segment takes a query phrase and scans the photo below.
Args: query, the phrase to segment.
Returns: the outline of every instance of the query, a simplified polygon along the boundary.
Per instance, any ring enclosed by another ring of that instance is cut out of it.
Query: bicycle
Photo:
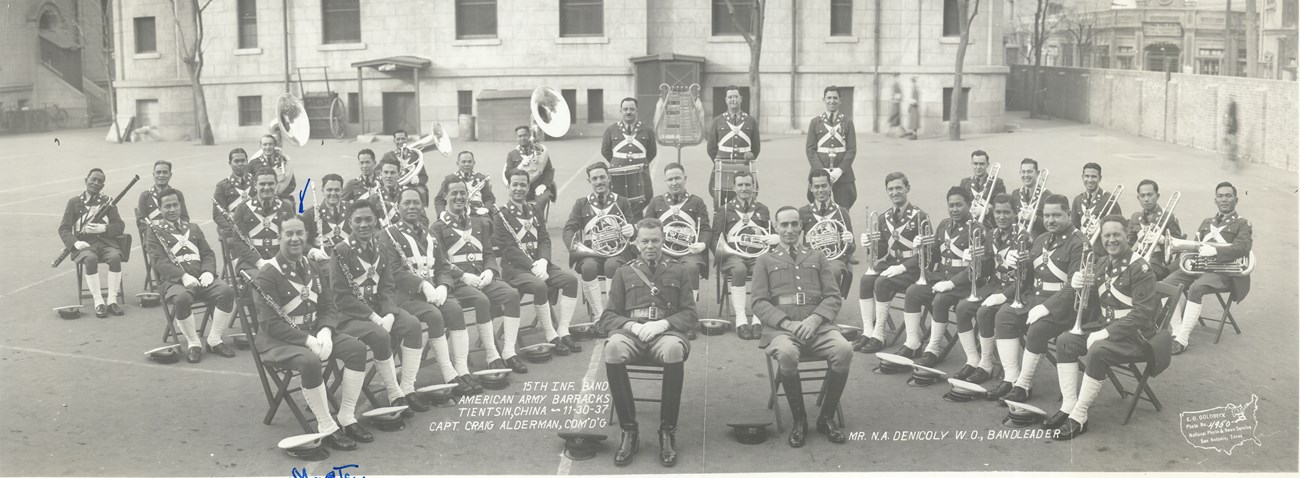
[[[50,122],[52,122],[58,129],[66,128],[69,117],[67,111],[63,109],[56,103],[47,103],[45,107],[44,112]]]

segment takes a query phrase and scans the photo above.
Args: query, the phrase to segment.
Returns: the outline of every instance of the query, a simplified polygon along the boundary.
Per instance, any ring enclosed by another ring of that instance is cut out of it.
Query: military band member
[[[1061,409],[1044,423],[1044,428],[1057,430],[1056,440],[1069,440],[1086,432],[1087,412],[1100,390],[1110,367],[1146,359],[1147,341],[1154,337],[1156,330],[1156,319],[1160,306],[1155,287],[1156,279],[1146,261],[1134,253],[1128,242],[1127,225],[1121,215],[1110,215],[1100,219],[1101,241],[1107,253],[1095,262],[1093,277],[1085,277],[1082,271],[1072,274],[1071,285],[1079,294],[1090,294],[1089,310],[1080,336],[1068,331],[1057,337],[1058,379],[1063,398]],[[1078,375],[1080,356],[1086,361],[1085,375],[1080,386]]]
[[[841,101],[838,86],[829,86],[824,89],[823,100],[826,107],[826,112],[812,119],[809,124],[806,143],[806,155],[812,170],[827,170],[830,175],[835,203],[849,210],[856,201],[857,196],[853,166],[853,162],[856,156],[856,133],[852,119],[838,111]],[[811,191],[808,195],[808,201],[812,202],[813,196]]]
[[[1032,259],[1032,284],[1027,280],[1020,287],[1022,308],[1013,307],[1013,303],[1006,303],[1009,297],[1014,301],[1017,285],[1010,285],[1000,293],[990,295],[982,304],[989,306],[1003,304],[995,316],[995,329],[996,345],[1005,373],[1004,381],[989,393],[989,398],[1022,402],[1029,398],[1035,372],[1050,340],[1071,329],[1075,323],[1074,298],[1075,290],[1069,286],[1070,276],[1081,268],[1082,252],[1087,247],[1087,239],[1070,223],[1068,199],[1061,194],[1044,197],[1043,218],[1047,232],[1035,238],[1029,250],[1027,259]],[[1012,251],[1012,261],[1024,265],[1018,254]],[[1022,360],[1019,339],[1024,336],[1025,347]]]
[[[342,199],[343,189],[343,178],[337,174],[330,173],[321,178],[324,199],[322,204],[314,204],[312,208],[307,209],[302,216],[308,229],[309,239],[309,244],[312,249],[318,249],[327,255],[338,243],[347,241],[349,234],[349,230],[346,212],[349,202]],[[318,227],[317,223],[317,217],[321,219]]]
[[[290,164],[290,158],[283,153],[275,136],[267,134],[260,138],[260,149],[249,158],[249,169],[254,172],[264,168],[269,168],[275,172],[277,182],[276,195],[292,202],[297,191],[295,175]]]
[[[399,199],[400,192],[404,189],[399,184],[401,166],[397,159],[386,157],[377,165],[378,179],[377,188],[371,191],[369,200],[382,226],[386,226],[396,223],[399,219],[400,213],[396,205]],[[426,201],[427,195],[416,186],[411,186],[421,193],[422,201]]]
[[[995,315],[1000,306],[983,306],[982,302],[991,295],[1004,289],[1012,283],[1012,276],[1015,272],[1015,263],[1008,260],[1009,253],[1014,250],[1016,237],[1014,233],[1015,215],[1011,205],[1011,197],[1005,193],[994,195],[990,202],[991,211],[988,215],[993,219],[994,227],[985,227],[983,247],[972,248],[970,252],[972,256],[981,258],[979,275],[983,282],[976,290],[977,301],[963,300],[958,302],[955,312],[958,325],[959,335],[977,327],[978,332],[979,350],[977,355],[972,355],[975,351],[968,347],[966,341],[962,342],[968,361],[952,378],[979,384],[993,378],[995,369],[1001,365],[994,361],[996,349],[995,328]]]
[[[250,200],[255,193],[253,186],[254,180],[251,169],[249,169],[247,154],[242,148],[235,148],[228,153],[228,161],[231,171],[231,176],[218,181],[212,198],[227,211],[232,213],[245,203]],[[233,233],[226,221],[218,220],[220,215],[214,205],[212,210],[214,222],[218,226],[219,240],[228,241]]]
[[[451,292],[461,304],[475,309],[480,337],[494,337],[493,318],[502,316],[506,336],[517,335],[520,318],[520,295],[514,288],[499,280],[499,269],[491,243],[491,222],[484,218],[470,216],[468,209],[468,188],[464,182],[456,181],[448,185],[449,207],[431,227],[432,233],[451,263],[450,274],[456,283]],[[488,369],[510,368],[519,373],[526,373],[527,369],[516,355],[513,346],[498,352],[494,340],[483,339]],[[556,339],[556,355],[568,355],[568,349]],[[509,340],[511,346],[515,340]]]
[[[673,258],[690,269],[698,272],[692,276],[691,287],[697,298],[700,278],[708,276],[707,247],[713,237],[709,225],[708,208],[703,199],[686,191],[685,184],[687,179],[683,165],[675,162],[666,165],[664,169],[668,192],[663,195],[654,197],[644,211],[644,217],[656,217],[665,225],[679,221],[696,230],[695,241],[687,246],[685,254]],[[664,240],[671,242],[671,237]]]
[[[940,345],[948,325],[949,310],[969,296],[971,284],[968,267],[971,218],[969,211],[970,192],[965,188],[953,187],[947,192],[946,199],[948,216],[934,230],[934,241],[928,248],[928,259],[924,273],[927,277],[926,284],[913,283],[906,291],[904,312],[909,342],[915,336],[920,341],[921,331],[919,327],[914,331],[909,325],[923,321],[923,307],[929,304],[931,317],[929,341],[924,353],[915,363],[924,366],[932,366],[938,362],[942,349]],[[968,365],[974,366],[978,359],[976,334],[973,330],[959,331],[959,339],[967,353]]]
[[[1143,240],[1138,232],[1157,223],[1165,212],[1160,203],[1159,185],[1152,179],[1143,179],[1137,187],[1137,196],[1142,210],[1134,213],[1129,221],[1130,233],[1130,242],[1135,249],[1139,242]],[[1163,251],[1168,247],[1162,233],[1162,238],[1157,240],[1155,247],[1147,261],[1158,280],[1163,280],[1171,273],[1171,266],[1165,262]],[[1169,211],[1170,217],[1164,228],[1172,238],[1182,239],[1186,238],[1177,219],[1173,212]]]
[[[169,183],[172,176],[172,162],[165,160],[159,160],[154,163],[153,174],[155,185],[146,190],[141,192],[136,211],[138,215],[137,219],[139,227],[143,228],[148,222],[157,222],[162,220],[162,216],[160,198],[162,193],[173,189]],[[190,220],[183,193],[177,192],[181,202],[180,218],[186,222]]]
[[[635,255],[635,249],[630,243],[620,252],[608,257],[600,255],[588,244],[593,237],[597,223],[596,219],[607,215],[620,216],[625,222],[618,232],[626,240],[631,241],[634,231],[632,224],[639,220],[642,211],[633,207],[627,200],[616,193],[610,191],[608,168],[604,163],[596,162],[586,168],[587,178],[593,189],[593,193],[577,200],[563,231],[563,241],[570,246],[570,264],[581,277],[583,291],[596,316],[604,310],[604,299],[598,277],[612,278],[618,268]]]
[[[838,221],[844,224],[845,229],[840,235],[839,240],[845,244],[845,250],[839,258],[828,259],[827,265],[836,279],[839,286],[836,290],[847,291],[852,281],[850,261],[856,247],[853,241],[852,224],[847,208],[833,202],[830,173],[825,170],[815,169],[810,172],[808,177],[809,189],[813,197],[812,203],[798,209],[805,235],[805,245],[812,245],[807,236],[808,231],[817,223],[823,221]]]
[[[554,169],[551,163],[547,149],[534,141],[534,132],[527,126],[519,126],[515,128],[518,146],[507,154],[504,174],[509,175],[513,170],[518,169],[524,171],[529,177],[529,185],[526,200],[534,203],[536,211],[539,212],[544,222],[548,214],[550,203],[555,202],[557,190],[554,179]],[[505,177],[506,183],[509,184],[510,178]]]
[[[689,278],[694,272],[662,254],[663,231],[661,222],[654,218],[645,218],[637,223],[636,247],[639,257],[621,268],[612,276],[608,306],[601,315],[600,326],[610,332],[603,355],[613,403],[622,433],[621,443],[613,458],[616,467],[630,464],[639,446],[638,427],[627,364],[651,363],[663,366],[660,425],[659,429],[660,461],[663,466],[673,466],[676,462],[675,438],[684,374],[684,364],[690,349],[686,335],[698,322],[693,295],[688,286]]]
[[[983,203],[983,198],[991,198],[996,195],[1006,193],[1006,186],[1001,176],[995,179],[991,192],[985,189],[988,185],[990,161],[989,155],[984,150],[975,150],[971,155],[971,163],[973,171],[973,176],[962,179],[958,186],[970,192],[972,197],[971,210],[972,217],[979,217],[981,213],[991,206]],[[993,226],[992,214],[984,213],[984,225]]]
[[[656,137],[652,126],[638,121],[638,101],[634,98],[628,97],[619,102],[623,120],[607,127],[602,139],[601,153],[611,169],[635,165],[639,167],[642,199],[634,199],[632,207],[639,211],[643,209],[648,199],[654,196],[649,168],[649,164],[654,160],[657,154]],[[633,197],[634,189],[627,184],[620,184],[612,187],[613,192],[629,198]]]
[[[816,429],[834,443],[844,443],[847,437],[835,424],[835,414],[849,376],[853,352],[851,344],[844,338],[835,322],[842,300],[831,263],[819,250],[801,244],[804,229],[801,224],[801,214],[792,207],[786,206],[777,211],[775,218],[781,243],[757,259],[754,269],[753,286],[753,309],[766,328],[759,346],[778,363],[780,382],[785,391],[793,418],[793,425],[787,441],[791,447],[803,447],[808,426],[799,371],[800,359],[806,355],[827,360],[829,368],[820,412],[815,423]]]
[[[1026,206],[1033,201],[1035,188],[1039,184],[1040,172],[1038,162],[1030,158],[1024,158],[1020,165],[1020,177],[1023,185],[1012,192],[1012,206],[1017,212],[1018,221],[1024,222],[1028,220],[1030,214],[1034,215],[1030,233],[1032,237],[1037,237],[1046,231],[1043,222],[1043,201],[1053,193],[1044,187],[1040,204],[1036,211],[1027,211]]]
[[[580,352],[582,347],[569,335],[569,327],[576,310],[578,281],[576,276],[551,262],[551,242],[544,217],[538,211],[536,202],[528,200],[528,193],[533,190],[530,174],[519,168],[506,173],[509,180],[509,201],[497,210],[493,218],[492,239],[493,247],[499,252],[503,279],[522,294],[531,294],[547,342],[554,343],[557,339],[573,352]],[[558,293],[559,316],[554,325],[551,319],[550,296],[553,291]],[[515,337],[507,333],[505,348],[512,351]]]
[[[1202,244],[1195,252],[1200,258],[1216,262],[1235,261],[1249,256],[1253,245],[1253,225],[1237,212],[1238,199],[1236,187],[1227,181],[1217,184],[1215,190],[1215,203],[1219,212],[1214,216],[1204,219],[1198,229],[1194,239]],[[1171,320],[1171,329],[1174,334],[1173,355],[1181,354],[1188,347],[1190,333],[1199,321],[1203,297],[1217,292],[1231,292],[1230,300],[1240,303],[1248,294],[1251,282],[1249,275],[1205,272],[1198,276],[1178,269],[1170,273],[1162,282],[1169,284],[1186,286],[1185,307],[1181,300]]]
[[[878,217],[878,234],[873,236],[864,233],[861,240],[864,245],[874,243],[878,261],[870,267],[875,274],[864,273],[859,284],[859,300],[863,323],[863,336],[855,345],[855,351],[874,353],[883,349],[889,303],[897,293],[904,292],[919,279],[919,270],[915,254],[919,245],[915,241],[923,238],[920,234],[921,223],[930,221],[928,214],[909,202],[910,182],[902,172],[892,172],[885,177],[886,190],[893,206]],[[905,348],[915,352],[920,345],[918,339]],[[921,328],[919,322],[907,325],[909,330]]]
[[[237,260],[238,270],[258,269],[274,256],[279,248],[280,225],[283,221],[296,215],[291,202],[276,195],[276,173],[267,167],[255,172],[256,198],[245,202],[243,206],[231,212],[236,226],[253,244],[254,248],[250,248],[240,239],[231,239],[233,255]]]
[[[109,314],[121,317],[125,313],[116,302],[121,283],[121,269],[122,253],[119,242],[125,227],[116,207],[110,204],[111,198],[101,192],[107,177],[101,168],[92,168],[85,179],[86,192],[68,200],[58,232],[65,248],[74,249],[71,260],[82,264],[85,284],[94,301],[96,316],[105,319]],[[102,293],[98,272],[98,266],[102,261],[110,266],[107,275],[107,305]],[[102,208],[108,208],[107,212],[95,222],[90,221]]]
[[[709,180],[710,195],[715,199],[714,205],[724,204],[735,197],[735,191],[723,191],[723,186],[717,176],[724,163],[739,163],[745,166],[742,171],[753,172],[753,163],[761,152],[761,138],[757,120],[741,109],[743,98],[739,87],[733,85],[726,88],[725,93],[726,111],[715,117],[706,133],[705,141],[707,152],[714,165]]]
[[[338,310],[338,331],[355,337],[366,345],[373,355],[378,372],[392,406],[408,405],[412,411],[427,411],[428,405],[414,391],[423,350],[423,334],[418,319],[398,306],[393,271],[394,257],[385,254],[375,236],[379,228],[373,206],[365,202],[356,202],[348,207],[347,216],[353,232],[349,239],[336,245],[331,256],[330,288]],[[355,413],[355,400],[345,394],[338,415],[350,417]],[[402,372],[399,381],[393,357],[395,344],[401,346]],[[343,378],[345,382],[350,378],[346,373]]]
[[[203,348],[227,358],[235,356],[235,352],[223,342],[224,329],[230,324],[234,309],[234,290],[217,277],[215,254],[210,248],[201,229],[183,217],[179,191],[169,188],[159,195],[162,214],[157,223],[149,224],[145,240],[146,253],[150,255],[165,300],[171,304],[176,328],[185,336],[187,344],[187,360],[191,363],[199,363]],[[205,344],[201,345],[195,323],[191,318],[191,305],[196,300],[205,302],[214,306],[213,321]]]
[[[349,202],[360,200],[368,200],[370,194],[378,185],[378,178],[375,169],[377,165],[375,153],[369,149],[362,149],[357,154],[358,165],[360,169],[360,176],[348,181],[344,187],[343,194],[344,201]]]
[[[397,207],[401,212],[401,220],[386,228],[378,237],[384,255],[389,258],[396,289],[394,299],[400,307],[427,324],[433,354],[446,383],[456,383],[455,393],[464,396],[482,393],[482,387],[468,369],[469,340],[462,306],[451,293],[454,284],[450,263],[437,239],[430,229],[423,200],[415,188],[406,188],[400,193]]]
[[[1100,164],[1090,162],[1084,165],[1082,172],[1082,181],[1086,190],[1074,198],[1071,208],[1071,217],[1075,228],[1083,228],[1082,220],[1085,215],[1097,216],[1101,214],[1105,205],[1111,198],[1111,193],[1101,188],[1100,183],[1102,177]],[[1117,201],[1109,213],[1122,215],[1122,210]]]
[[[496,198],[492,191],[490,178],[486,175],[474,171],[476,161],[472,152],[468,151],[461,151],[457,157],[458,171],[445,177],[441,184],[440,190],[435,198],[435,209],[440,216],[446,209],[448,200],[447,193],[449,184],[459,181],[464,183],[468,189],[468,202],[467,207],[470,214],[479,217],[488,217],[495,208]]]
[[[338,329],[339,324],[332,293],[323,289],[322,279],[328,273],[304,257],[307,244],[307,234],[301,218],[293,217],[286,220],[279,231],[279,250],[256,274],[255,287],[270,296],[276,303],[268,303],[265,296],[256,293],[254,299],[259,325],[254,344],[255,350],[264,362],[295,371],[300,377],[303,396],[310,411],[315,415],[317,432],[325,434],[324,443],[338,450],[356,449],[356,442],[370,443],[374,437],[358,423],[353,413],[339,413],[337,423],[330,413],[329,393],[323,381],[323,362],[340,359],[345,364],[339,392],[344,400],[355,404],[361,393],[367,362],[367,350],[363,343]]]
[[[762,325],[755,316],[746,313],[748,302],[746,295],[750,272],[755,263],[755,259],[741,256],[732,246],[740,241],[742,233],[756,236],[755,232],[743,232],[752,225],[762,229],[766,235],[746,238],[771,247],[779,243],[779,236],[772,233],[770,213],[768,207],[756,200],[755,177],[747,171],[739,171],[733,177],[734,198],[716,212],[713,235],[718,238],[715,250],[720,272],[730,277],[729,296],[735,316],[736,331],[739,339],[752,340],[761,338]]]
[[[381,161],[381,165],[384,160],[392,159],[399,164],[399,170],[398,177],[406,175],[411,168],[419,167],[417,178],[411,183],[421,194],[426,204],[428,203],[428,174],[423,164],[417,164],[417,156],[412,148],[406,147],[410,140],[408,133],[400,129],[393,133],[394,150],[385,153]],[[429,149],[436,149],[436,145],[431,144],[420,148],[422,154]]]

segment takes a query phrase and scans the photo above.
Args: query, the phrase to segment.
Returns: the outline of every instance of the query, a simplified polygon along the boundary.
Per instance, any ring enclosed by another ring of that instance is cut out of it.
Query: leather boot
[[[684,364],[680,363],[664,364],[664,374],[661,391],[661,423],[659,432],[660,452],[660,461],[663,466],[671,467],[675,465],[677,460],[677,452],[675,448],[675,434],[681,402],[681,396],[684,377]]]
[[[846,436],[836,425],[835,417],[844,390],[848,380],[848,372],[828,371],[826,379],[827,383],[827,389],[816,424],[817,431],[825,434],[832,443],[846,443]]]
[[[791,376],[781,376],[781,384],[786,394],[788,403],[791,410],[793,425],[788,440],[789,446],[797,448],[804,445],[807,428],[807,416],[804,406],[801,379],[795,374]]]
[[[639,447],[638,425],[635,419],[635,407],[626,365],[606,363],[607,375],[609,383],[611,397],[622,433],[620,445],[614,456],[614,462],[616,466],[625,466],[630,464]]]
[[[639,448],[639,440],[638,427],[637,422],[628,422],[620,423],[621,433],[621,441],[614,457],[614,464],[619,467],[626,466],[631,463]]]
[[[677,452],[675,448],[675,438],[676,426],[670,426],[662,423],[658,434],[660,450],[660,463],[666,467],[673,467],[677,461]]]

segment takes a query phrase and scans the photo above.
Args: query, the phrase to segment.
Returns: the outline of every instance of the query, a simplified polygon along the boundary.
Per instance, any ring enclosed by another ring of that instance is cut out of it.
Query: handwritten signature
[[[359,469],[359,465],[355,464],[346,464],[348,465],[337,466],[323,476],[326,478],[351,478],[355,476],[344,470],[356,468]],[[296,467],[291,470],[291,478],[309,478],[307,468],[296,468]],[[365,478],[364,474],[356,477],[359,478]]]

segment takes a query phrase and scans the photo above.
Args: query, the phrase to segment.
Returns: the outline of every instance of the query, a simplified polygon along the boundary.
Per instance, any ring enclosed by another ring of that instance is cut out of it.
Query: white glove
[[[319,248],[313,248],[309,250],[307,255],[309,259],[316,261],[321,261],[321,262],[330,260],[328,254]]]
[[[1084,285],[1083,271],[1076,271],[1071,277],[1070,283],[1070,287],[1074,289],[1083,289]]]
[[[75,241],[74,244],[74,248],[79,251],[88,249],[91,245],[84,241]]]
[[[1201,257],[1210,258],[1217,256],[1217,248],[1211,245],[1205,244],[1198,247],[1198,253]]]
[[[906,267],[900,264],[898,265],[894,265],[887,268],[882,272],[880,274],[881,277],[890,278],[901,274],[906,272]]]
[[[847,231],[846,231],[842,233],[840,238],[842,242],[848,242],[852,241],[853,237],[851,232]]]
[[[83,232],[93,234],[102,234],[106,232],[106,225],[102,224],[88,224],[83,228]]]
[[[200,286],[207,287],[211,285],[215,279],[214,275],[210,272],[205,271],[199,276],[198,281]]]
[[[436,299],[437,295],[435,287],[429,282],[422,282],[420,288],[421,292],[425,297],[427,302],[436,304],[437,303]]]
[[[836,182],[841,176],[843,172],[840,168],[831,168],[829,172],[832,183]]]
[[[181,281],[183,286],[187,288],[191,288],[200,285],[199,280],[195,278],[191,275],[187,273],[182,276]]]
[[[946,292],[955,289],[955,284],[949,280],[937,282],[932,288],[932,290],[937,293]]]
[[[306,347],[319,357],[321,361],[327,360],[328,356],[326,355],[322,355],[322,345],[319,339],[314,336],[308,335],[305,342]]]
[[[993,293],[982,302],[981,306],[991,307],[1000,305],[1006,302],[1007,297],[1001,293]]]
[[[860,237],[860,242],[863,247],[871,247],[877,238],[873,238],[870,234],[862,233]]]
[[[647,342],[666,331],[670,324],[665,320],[659,320],[643,324],[637,335],[643,341]]]
[[[484,216],[488,214],[488,209],[484,207],[479,207],[475,209],[475,211],[477,215]]]
[[[381,317],[378,314],[372,313],[370,320],[383,327],[386,332],[391,332],[392,327],[395,320],[394,314],[387,314]]]
[[[973,254],[970,248],[966,249],[968,250],[963,251],[961,255],[961,259],[968,262],[973,260]]]
[[[1086,343],[1086,348],[1091,349],[1091,348],[1095,342],[1109,338],[1109,332],[1105,329],[1089,334]]]
[[[776,234],[768,234],[762,238],[763,242],[770,246],[774,246],[780,243],[780,236]]]
[[[548,265],[547,261],[544,259],[539,259],[532,264],[531,271],[534,275],[545,280],[548,276],[547,272]]]
[[[629,238],[633,236],[634,232],[635,232],[633,226],[630,224],[624,224],[621,228],[622,235]]]
[[[472,287],[476,288],[480,288],[482,283],[481,277],[473,274],[466,273],[461,276],[460,280],[465,284]]]
[[[491,283],[494,277],[494,274],[492,270],[484,270],[480,275],[480,285],[477,287],[480,288],[485,287]]]
[[[985,206],[979,205],[973,205],[970,210],[972,217],[978,218],[983,211]]]
[[[332,330],[328,328],[324,328],[317,332],[317,338],[321,347],[321,360],[324,361],[328,360],[332,354],[333,343],[332,338]]]
[[[271,261],[263,259],[259,259],[256,264],[259,269],[265,265],[269,264],[272,262]]]
[[[440,306],[444,304],[448,296],[448,288],[444,285],[440,285],[435,288],[435,298],[436,300],[435,305]]]
[[[1019,258],[1019,253],[1015,250],[1011,250],[1006,253],[1006,257],[1005,262],[1008,268],[1018,268]]]
[[[1027,320],[1026,325],[1032,324],[1042,318],[1049,314],[1049,310],[1043,305],[1041,304],[1036,306],[1029,311]]]
[[[631,332],[635,335],[639,337],[641,336],[641,332],[644,327],[644,325],[640,323],[634,322],[628,322],[625,328]]]
[[[540,185],[535,188],[535,195],[542,195],[547,189],[546,185]]]
[[[687,253],[690,254],[698,254],[702,252],[706,247],[704,243],[700,242],[692,243],[688,248]]]

